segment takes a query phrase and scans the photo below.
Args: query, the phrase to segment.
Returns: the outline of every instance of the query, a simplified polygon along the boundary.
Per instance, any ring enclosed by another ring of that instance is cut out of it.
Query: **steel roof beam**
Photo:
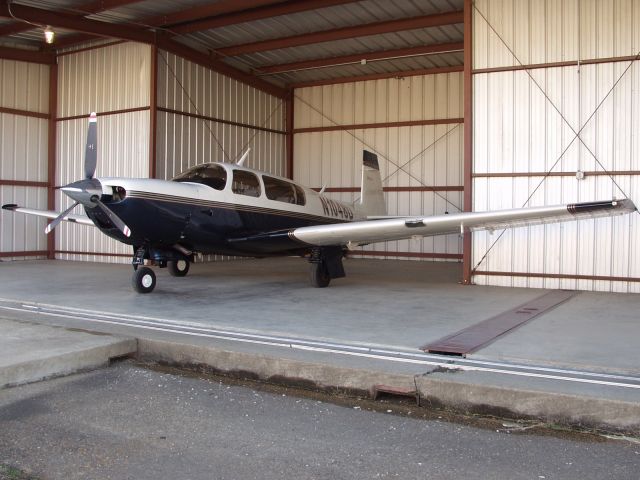
[[[302,70],[321,68],[359,63],[363,60],[381,60],[435,54],[463,51],[463,42],[453,42],[449,43],[430,45],[422,45],[413,47],[356,54],[332,57],[265,66],[255,69],[255,72],[267,75]]]
[[[5,59],[52,65],[56,63],[55,54],[47,52],[34,51],[15,48],[4,47],[0,46],[0,58]]]
[[[174,25],[204,18],[222,15],[279,3],[286,1],[284,0],[221,0],[213,3],[197,6],[184,10],[180,10],[172,13],[164,14],[150,17],[140,20],[140,23],[155,26]]]
[[[94,14],[120,7],[121,6],[137,3],[144,0],[95,0],[89,3],[72,8],[83,12],[76,15],[79,17],[83,17],[87,15]],[[16,22],[0,26],[0,36],[5,36],[23,32],[37,28],[32,25],[27,23],[17,21]],[[15,12],[15,4],[12,4],[11,9],[14,15],[18,16]],[[6,5],[6,1],[1,1],[0,5]]]
[[[341,28],[297,35],[220,48],[215,51],[224,56],[235,56],[259,52],[333,41],[373,35],[416,29],[449,25],[463,22],[463,11],[455,11],[446,13],[414,17]]]
[[[319,9],[334,6],[357,2],[362,0],[308,0],[304,1],[294,0],[289,0],[273,5],[264,6],[248,10],[216,16],[179,25],[170,26],[171,31],[177,34],[184,34],[252,21],[284,15]]]
[[[290,88],[300,88],[347,83],[359,82],[363,81],[393,78],[401,79],[405,77],[424,75],[430,75],[447,73],[462,72],[464,68],[462,65],[455,66],[437,67],[413,70],[380,73],[343,77],[339,77],[323,80],[300,82],[291,83],[287,86]]]

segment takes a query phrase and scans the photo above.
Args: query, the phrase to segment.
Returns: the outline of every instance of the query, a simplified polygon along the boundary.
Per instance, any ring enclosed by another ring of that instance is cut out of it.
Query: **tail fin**
[[[386,216],[387,212],[386,203],[383,192],[382,184],[377,155],[364,149],[363,154],[362,180],[360,201],[357,207],[360,213],[366,216]]]

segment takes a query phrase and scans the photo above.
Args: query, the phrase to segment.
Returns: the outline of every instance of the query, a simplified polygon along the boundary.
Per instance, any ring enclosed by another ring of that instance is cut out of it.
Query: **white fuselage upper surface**
[[[227,178],[226,185],[221,189],[216,189],[204,184],[187,181],[168,181],[164,180],[109,177],[99,179],[103,187],[103,194],[111,195],[114,187],[121,187],[126,191],[127,197],[134,197],[138,195],[154,196],[158,199],[171,199],[182,202],[191,202],[195,204],[212,203],[220,205],[227,205],[231,208],[263,209],[267,211],[276,211],[286,215],[314,217],[325,220],[321,223],[339,223],[364,219],[353,206],[329,198],[309,188],[282,177],[232,164],[217,163],[227,171]],[[302,205],[268,198],[265,186],[264,176],[293,184],[304,193],[304,200]],[[248,195],[234,191],[234,176],[238,172],[244,172],[255,175],[259,184],[259,191],[256,196]]]

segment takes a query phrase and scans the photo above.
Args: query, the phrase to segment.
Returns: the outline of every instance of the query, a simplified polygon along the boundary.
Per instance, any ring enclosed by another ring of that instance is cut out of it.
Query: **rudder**
[[[362,182],[360,200],[357,206],[360,213],[365,216],[387,216],[386,202],[384,196],[377,155],[369,151],[363,150]]]

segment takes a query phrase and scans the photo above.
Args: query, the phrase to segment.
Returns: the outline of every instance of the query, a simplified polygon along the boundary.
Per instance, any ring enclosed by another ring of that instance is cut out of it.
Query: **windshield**
[[[217,190],[222,190],[225,188],[227,181],[227,172],[223,166],[216,164],[205,164],[196,166],[189,169],[173,178],[172,180],[178,182],[184,182],[201,183]]]

